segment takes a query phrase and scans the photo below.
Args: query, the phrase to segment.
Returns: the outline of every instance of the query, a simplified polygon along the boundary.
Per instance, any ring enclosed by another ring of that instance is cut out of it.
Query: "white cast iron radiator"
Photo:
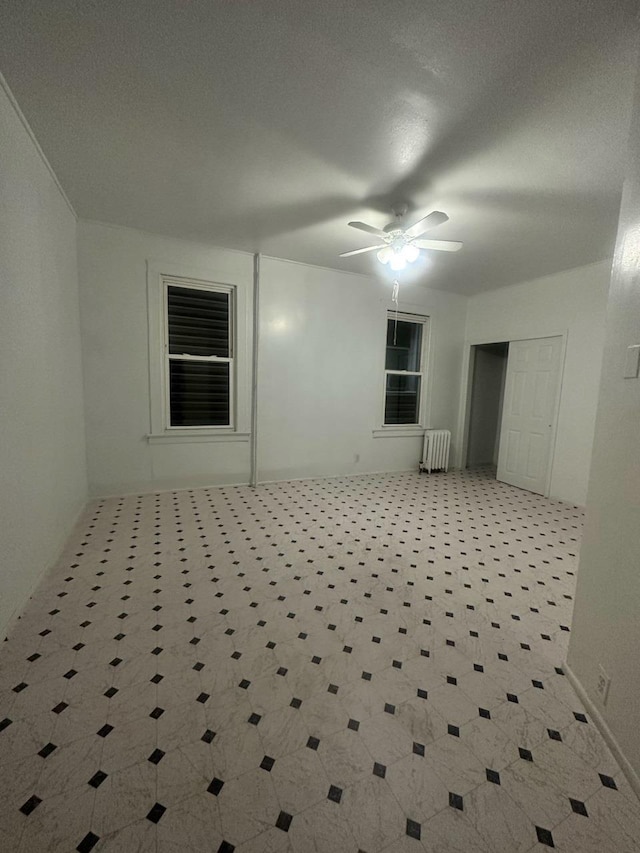
[[[420,471],[442,470],[447,471],[449,462],[450,440],[451,434],[449,430],[426,430],[425,433],[422,459],[419,468]]]

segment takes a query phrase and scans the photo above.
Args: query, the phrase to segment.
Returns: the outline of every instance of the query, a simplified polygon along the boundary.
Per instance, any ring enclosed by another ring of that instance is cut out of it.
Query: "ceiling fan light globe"
[[[406,261],[402,253],[394,253],[390,260],[390,267],[395,271],[403,270],[406,266]]]
[[[408,263],[413,263],[418,259],[420,252],[418,247],[412,244],[406,244],[403,250],[403,256]]]
[[[381,263],[386,264],[390,261],[393,255],[393,250],[389,247],[383,247],[377,254],[377,258]]]

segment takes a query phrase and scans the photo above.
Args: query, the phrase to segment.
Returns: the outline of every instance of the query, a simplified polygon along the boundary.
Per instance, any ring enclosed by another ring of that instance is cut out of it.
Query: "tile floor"
[[[0,850],[5,851],[164,851],[228,853],[358,853],[512,853],[555,849],[569,853],[623,853],[640,850],[640,805],[562,672],[570,626],[582,514],[578,509],[500,484],[483,472],[366,476],[147,495],[93,501],[55,569],[44,580],[0,654]]]

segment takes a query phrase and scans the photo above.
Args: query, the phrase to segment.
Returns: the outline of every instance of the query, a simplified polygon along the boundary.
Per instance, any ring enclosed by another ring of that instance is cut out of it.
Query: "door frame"
[[[458,423],[455,460],[455,468],[466,469],[470,424],[471,402],[475,361],[474,346],[499,343],[512,343],[516,341],[533,340],[556,337],[562,338],[559,363],[559,375],[554,405],[548,463],[546,475],[544,496],[549,498],[555,455],[560,404],[563,384],[568,335],[568,329],[554,331],[546,331],[540,334],[533,334],[529,330],[524,334],[494,335],[470,339],[464,342]],[[501,423],[498,430],[501,434]]]

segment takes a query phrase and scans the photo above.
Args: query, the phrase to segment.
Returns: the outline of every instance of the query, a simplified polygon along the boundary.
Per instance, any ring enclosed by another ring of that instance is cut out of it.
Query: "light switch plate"
[[[627,347],[623,378],[635,379],[638,378],[640,369],[640,344],[635,344]]]

